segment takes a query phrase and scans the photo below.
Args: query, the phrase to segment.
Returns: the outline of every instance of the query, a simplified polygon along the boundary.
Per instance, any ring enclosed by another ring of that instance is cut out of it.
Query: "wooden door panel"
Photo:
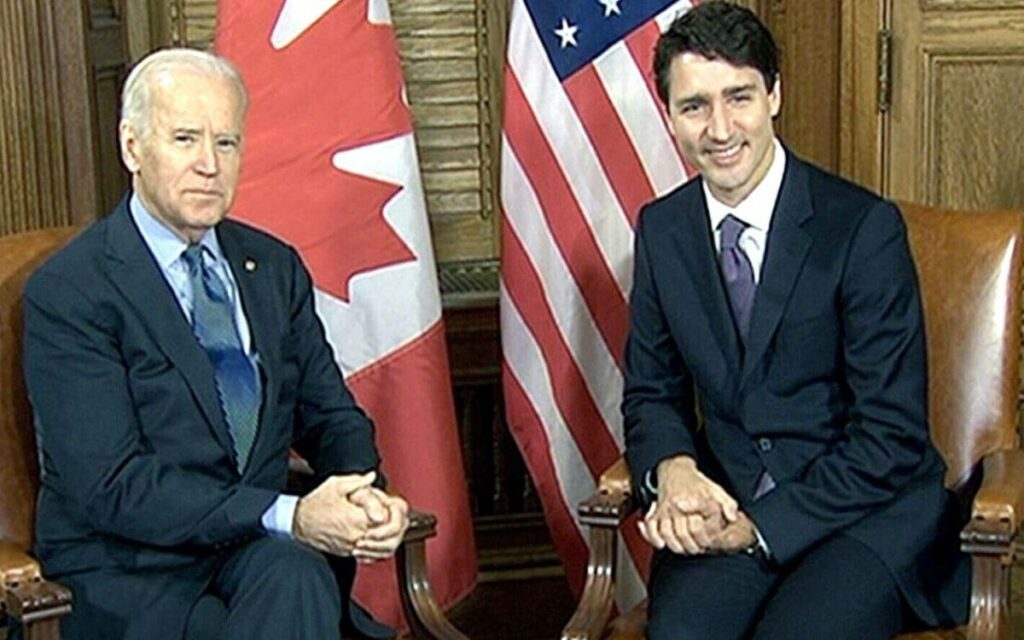
[[[1024,82],[1024,2],[1013,0],[893,0],[891,16],[893,63],[892,76],[893,86],[892,107],[883,126],[882,158],[884,191],[891,197],[956,208],[1024,207],[1024,180],[1020,179],[1024,162],[1024,104],[1019,95]]]

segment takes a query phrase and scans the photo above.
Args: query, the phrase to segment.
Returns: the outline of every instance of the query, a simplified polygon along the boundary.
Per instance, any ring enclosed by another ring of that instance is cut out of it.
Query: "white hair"
[[[230,62],[211,53],[195,49],[185,48],[169,48],[154,52],[145,57],[135,65],[126,79],[121,96],[121,119],[130,123],[138,135],[143,135],[150,121],[152,104],[153,80],[162,72],[174,70],[190,71],[228,80],[237,92],[242,115],[246,111],[248,104],[248,94],[240,73]]]

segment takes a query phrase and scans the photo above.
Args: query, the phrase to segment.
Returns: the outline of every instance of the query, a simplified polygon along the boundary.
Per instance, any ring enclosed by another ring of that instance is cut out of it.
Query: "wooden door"
[[[1024,208],[1024,0],[885,0],[881,19],[891,30],[891,106],[881,114],[881,188],[887,196],[941,206],[971,209],[1000,208]]]

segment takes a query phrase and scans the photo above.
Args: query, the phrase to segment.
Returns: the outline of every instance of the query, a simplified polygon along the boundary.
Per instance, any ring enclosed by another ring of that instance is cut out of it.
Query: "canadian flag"
[[[438,287],[413,133],[387,0],[220,0],[215,49],[238,66],[250,91],[242,180],[232,214],[287,241],[298,249],[313,275],[318,310],[349,387],[376,423],[384,470],[390,482],[414,507],[438,515],[438,537],[427,544],[432,583],[441,605],[451,604],[469,591],[476,581],[476,555],[451,392]],[[389,563],[359,568],[355,597],[384,622],[404,627],[393,565]]]

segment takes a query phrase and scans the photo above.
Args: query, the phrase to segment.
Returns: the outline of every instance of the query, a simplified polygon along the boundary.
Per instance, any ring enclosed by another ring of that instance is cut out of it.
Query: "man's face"
[[[680,149],[689,162],[698,169],[715,197],[729,205],[738,204],[761,182],[771,165],[774,147],[772,118],[778,114],[781,102],[779,81],[775,82],[769,93],[761,73],[752,67],[735,66],[725,61],[708,59],[698,54],[688,52],[675,57],[669,69],[669,101],[668,110],[671,128]]]
[[[162,71],[151,80],[150,121],[143,132],[136,131],[130,122],[122,121],[120,128],[122,159],[133,176],[133,188],[149,211],[180,236],[189,241],[197,241],[205,232],[223,219],[232,204],[240,172],[242,112],[239,94],[227,79],[190,70]]]

